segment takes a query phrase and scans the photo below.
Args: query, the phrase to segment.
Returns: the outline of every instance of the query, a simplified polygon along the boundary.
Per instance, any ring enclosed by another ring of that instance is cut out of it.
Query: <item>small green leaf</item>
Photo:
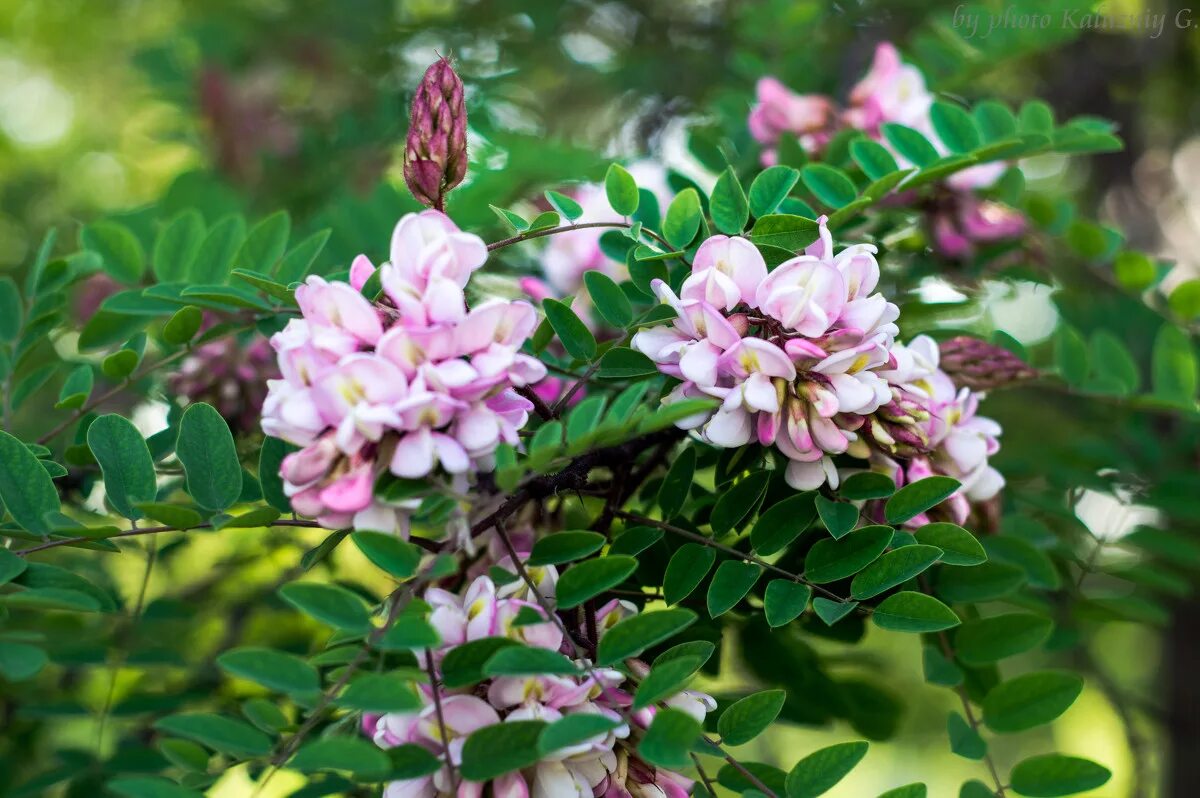
[[[681,607],[644,613],[624,619],[611,628],[600,640],[597,656],[597,665],[603,667],[611,666],[628,658],[636,656],[646,649],[662,642],[691,625],[696,619],[696,614]]]
[[[271,272],[286,250],[291,228],[290,216],[286,210],[281,210],[267,216],[257,223],[249,232],[237,255],[236,264],[241,268],[261,272],[265,274]]]
[[[818,584],[833,582],[854,575],[880,557],[892,541],[894,530],[887,525],[870,525],[858,529],[839,540],[826,538],[817,541],[809,551],[805,559],[805,578],[809,581]]]
[[[877,181],[898,171],[899,167],[891,153],[879,143],[867,138],[859,138],[850,143],[849,148],[852,157],[870,180]]]
[[[9,582],[21,574],[27,567],[25,559],[14,554],[5,548],[0,547],[0,586]]]
[[[651,706],[661,700],[679,692],[704,663],[699,656],[685,656],[656,661],[647,675],[640,681],[631,707],[636,710]]]
[[[1072,385],[1081,385],[1086,379],[1089,372],[1088,352],[1086,343],[1077,330],[1067,324],[1060,324],[1058,331],[1054,339],[1054,358],[1058,371],[1065,381]]]
[[[123,798],[204,798],[202,793],[181,786],[165,778],[148,776],[118,777],[105,783],[106,791]],[[207,768],[207,754],[197,747],[204,757],[204,764],[195,769],[201,771]],[[184,741],[170,741],[182,745],[193,745]]]
[[[609,554],[614,555],[636,556],[652,546],[664,537],[664,530],[647,526],[638,526],[626,530],[618,536],[609,549]]]
[[[1020,131],[1024,133],[1030,133],[1049,134],[1053,132],[1055,124],[1052,110],[1045,102],[1038,100],[1028,100],[1022,106],[1018,115]]]
[[[572,357],[582,361],[590,361],[596,355],[596,340],[592,333],[567,305],[554,299],[546,298],[543,302],[543,308],[549,322],[565,348]]]
[[[602,317],[613,326],[620,329],[627,327],[633,321],[633,310],[627,295],[609,276],[599,270],[589,270],[584,273],[584,282],[594,305]]]
[[[838,744],[821,749],[801,759],[787,775],[786,784],[787,798],[814,798],[827,792],[845,777],[865,756],[869,746],[867,742],[858,741]]]
[[[351,632],[365,632],[371,628],[369,613],[363,600],[353,593],[339,586],[307,582],[295,582],[283,586],[279,591],[280,596],[290,604],[306,614],[325,624]]]
[[[190,209],[177,215],[167,224],[161,228],[156,238],[152,254],[152,270],[160,283],[180,282],[184,281],[199,250],[205,235],[205,227],[203,219],[198,211]]]
[[[595,532],[580,530],[567,530],[550,534],[536,541],[528,560],[529,566],[557,565],[581,559],[601,549],[606,541],[605,536]]]
[[[751,237],[754,243],[776,247],[793,252],[803,249],[815,241],[819,231],[816,221],[806,217],[789,214],[773,214],[757,218],[751,232]]]
[[[5,680],[16,682],[31,678],[41,671],[48,662],[49,658],[44,650],[36,646],[16,641],[6,640],[0,647],[0,674]]]
[[[422,550],[416,545],[400,539],[394,535],[375,531],[355,531],[351,536],[354,543],[372,563],[397,579],[403,580],[412,577],[416,572],[422,556]]]
[[[271,749],[271,741],[265,734],[243,722],[211,713],[183,713],[162,718],[154,723],[154,728],[173,735],[193,740],[221,752],[241,757],[265,756]]]
[[[840,539],[853,529],[859,518],[859,510],[852,503],[832,501],[818,494],[815,499],[815,505],[818,513],[831,536],[835,539]]]
[[[833,626],[852,612],[859,604],[854,601],[835,601],[821,597],[813,598],[813,610],[827,626]]]
[[[880,628],[895,631],[922,633],[941,631],[959,625],[960,621],[957,615],[948,607],[937,599],[922,593],[909,591],[902,591],[888,597],[876,607],[872,617],[873,622]]]
[[[751,545],[760,556],[768,556],[783,550],[811,524],[818,513],[814,503],[815,493],[808,492],[789,497],[773,505],[762,513],[752,529],[750,536]]]
[[[136,237],[124,225],[109,221],[99,221],[84,227],[80,235],[81,246],[101,256],[103,270],[118,281],[130,285],[138,283],[145,270],[145,257],[143,248]]]
[[[468,737],[462,750],[461,776],[469,780],[479,782],[491,780],[498,776],[533,765],[541,756],[538,746],[540,736],[547,725],[544,721],[520,720],[486,726],[475,731]]]
[[[583,215],[583,209],[577,201],[559,192],[549,190],[544,193],[547,200],[555,210],[570,221],[575,221]]]
[[[1058,754],[1048,754],[1028,758],[1019,763],[1012,769],[1009,780],[1013,791],[1032,798],[1056,798],[1098,788],[1109,781],[1111,773],[1108,769],[1088,759]]]
[[[965,622],[955,635],[955,648],[957,656],[962,662],[971,665],[987,665],[1004,658],[1025,652],[1040,645],[1048,639],[1053,628],[1053,622],[1048,618],[1030,613],[1009,613],[986,618],[976,619]]]
[[[918,167],[925,167],[938,160],[940,156],[931,143],[919,132],[909,127],[896,123],[885,123],[880,127],[884,136],[900,155]]]
[[[773,628],[786,625],[803,613],[812,594],[812,589],[807,585],[782,579],[775,579],[768,584],[764,596],[764,605],[765,615],[768,625]]]
[[[959,106],[939,100],[933,104],[930,110],[930,120],[938,136],[952,153],[968,153],[980,146],[980,132],[970,114]]]
[[[743,744],[755,738],[773,722],[781,710],[786,699],[786,691],[778,689],[762,691],[745,697],[735,702],[722,713],[718,721],[718,730],[723,744],[735,746]]]
[[[986,100],[976,105],[973,111],[974,117],[983,140],[988,143],[1000,141],[1010,138],[1017,133],[1016,119],[1010,110],[1002,103],[992,100]]]
[[[624,582],[637,569],[638,563],[633,557],[607,556],[578,563],[566,570],[560,577],[556,585],[556,601],[559,609],[570,609]]]
[[[591,739],[601,737],[614,729],[619,725],[617,721],[600,715],[585,713],[569,714],[545,727],[541,732],[538,739],[538,749],[541,757],[562,749],[575,746]]]
[[[203,312],[198,308],[190,305],[179,309],[163,327],[162,336],[164,341],[171,345],[181,345],[192,340],[199,330],[203,322]]]
[[[948,715],[947,724],[947,733],[949,738],[951,751],[958,756],[973,760],[980,760],[987,754],[987,744],[975,729],[960,715],[956,712],[952,712]]]
[[[1155,338],[1152,355],[1152,378],[1153,392],[1156,397],[1172,403],[1194,408],[1197,398],[1197,389],[1200,379],[1195,352],[1186,333],[1171,324],[1164,324]]]
[[[954,494],[962,485],[956,480],[950,477],[934,475],[920,479],[905,486],[899,490],[887,501],[884,511],[887,522],[894,524],[903,523],[932,508]]]
[[[669,206],[662,227],[663,236],[675,249],[682,249],[688,246],[695,237],[702,220],[701,205],[699,195],[695,189],[689,187],[678,193]]]
[[[667,604],[677,604],[693,592],[705,577],[715,561],[716,555],[714,549],[695,543],[684,543],[674,554],[668,563],[663,579],[663,592]]]
[[[578,675],[579,668],[560,653],[546,649],[518,645],[503,648],[496,652],[485,664],[483,670],[484,675],[493,677],[506,676],[547,675]]]
[[[0,431],[0,505],[6,507],[13,520],[23,529],[47,536],[52,529],[45,519],[47,514],[57,512],[60,508],[58,492],[50,476],[27,446],[7,432]]]
[[[293,655],[263,647],[242,647],[226,651],[216,658],[218,666],[232,675],[258,683],[272,690],[288,693],[310,693],[319,689],[320,683],[317,671],[312,665]]]
[[[1080,694],[1083,688],[1083,679],[1076,674],[1062,671],[1040,671],[1022,675],[1001,683],[990,690],[983,702],[984,721],[993,731],[1001,733],[1021,732],[1053,721],[1066,711]]]
[[[232,215],[222,219],[209,230],[188,270],[186,281],[192,284],[207,285],[221,285],[227,282],[233,266],[234,258],[240,248],[245,237],[245,222],[240,216]]]
[[[304,772],[328,770],[343,771],[359,774],[364,778],[381,778],[390,771],[391,763],[384,751],[366,740],[355,737],[327,737],[304,744],[287,763],[287,767]]]
[[[80,364],[70,372],[60,391],[59,400],[55,405],[55,409],[77,409],[82,407],[87,401],[91,393],[94,382],[94,374],[91,364]]]
[[[691,763],[690,754],[692,747],[701,736],[702,730],[699,722],[689,714],[675,708],[666,708],[658,710],[638,746],[637,750],[642,759],[652,765],[679,770],[688,767]]]
[[[971,568],[955,568],[941,569],[937,575],[936,590],[939,596],[948,601],[955,602],[976,602],[992,600],[1008,595],[1021,586],[1025,580],[1021,570],[1010,565],[988,562]]]
[[[711,618],[716,618],[733,608],[752,588],[762,573],[762,567],[752,563],[727,560],[719,566],[710,584],[707,596],[707,607]]]
[[[226,421],[212,406],[201,401],[188,406],[181,419],[176,452],[185,472],[188,492],[200,506],[210,510],[222,511],[234,504],[242,492],[242,471],[233,438]]]
[[[0,280],[0,341],[9,342],[16,340],[21,328],[23,312],[21,293],[19,289],[11,277],[3,276]]]
[[[896,490],[895,482],[887,475],[876,472],[866,471],[853,474],[845,479],[838,491],[840,498],[853,501],[886,498],[892,495]]]
[[[309,271],[313,263],[325,246],[331,234],[331,230],[325,229],[317,232],[306,238],[292,248],[280,261],[273,274],[283,285],[302,280]]]
[[[183,530],[193,528],[203,523],[203,517],[198,513],[190,508],[166,503],[152,502],[143,502],[135,505],[137,509],[147,517],[164,525]]]
[[[749,205],[744,191],[732,167],[728,167],[720,175],[713,189],[710,199],[710,212],[714,225],[720,232],[730,235],[739,235],[744,229],[749,217]]]
[[[808,164],[801,172],[801,180],[819,201],[834,209],[840,208],[855,200],[857,191],[852,181],[840,170],[824,164]]]
[[[854,599],[861,600],[871,598],[917,576],[940,559],[942,552],[936,547],[917,544],[893,550],[884,555],[855,576],[851,584],[851,594]]]
[[[657,499],[664,518],[669,520],[680,513],[687,499],[694,477],[696,462],[696,450],[689,445],[679,453],[672,463],[660,486]]]
[[[500,649],[509,646],[520,645],[517,641],[508,638],[488,637],[475,640],[453,647],[446,655],[442,663],[442,680],[447,688],[455,689],[472,685],[484,679],[483,669],[488,660]]]
[[[927,794],[927,789],[925,784],[921,783],[916,783],[888,790],[876,798],[926,798]]]
[[[715,535],[720,536],[739,526],[744,519],[753,514],[765,494],[770,475],[767,470],[759,470],[749,474],[724,492],[717,501],[711,513],[709,522]]]
[[[938,547],[943,550],[942,563],[957,566],[975,566],[987,561],[988,557],[979,541],[967,530],[955,524],[944,522],[936,522],[919,527],[915,534],[917,540],[924,544]]]
[[[395,674],[383,673],[368,673],[355,677],[336,699],[336,704],[340,707],[356,710],[382,713],[393,712],[410,713],[418,711],[424,707],[422,701],[414,689],[411,682]]]
[[[618,215],[626,217],[631,216],[639,209],[639,191],[635,180],[631,174],[620,165],[615,163],[610,165],[605,178],[605,189],[609,204]]]
[[[142,512],[136,508],[138,504],[152,502],[157,494],[156,474],[153,461],[145,440],[137,429],[130,421],[116,414],[108,414],[97,418],[87,429],[87,442],[102,471],[106,498],[121,515],[130,519],[142,518]]]
[[[640,352],[627,347],[613,347],[604,353],[600,362],[600,368],[597,375],[600,379],[615,380],[630,380],[659,375],[658,366],[646,356]]]
[[[799,180],[800,171],[788,166],[777,165],[765,169],[754,178],[749,191],[749,202],[750,210],[754,217],[759,218],[775,213]]]

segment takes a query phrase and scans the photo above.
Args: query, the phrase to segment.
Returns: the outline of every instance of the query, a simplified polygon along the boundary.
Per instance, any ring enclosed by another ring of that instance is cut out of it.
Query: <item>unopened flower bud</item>
[[[952,379],[955,383],[976,390],[985,390],[1000,387],[1036,377],[1038,372],[1009,350],[969,336],[958,336],[940,343],[940,366]]]
[[[448,59],[442,58],[429,67],[419,85],[413,100],[404,161],[404,178],[411,192],[422,203],[439,210],[443,210],[445,195],[463,180],[467,165],[466,136],[466,115],[463,84]]]

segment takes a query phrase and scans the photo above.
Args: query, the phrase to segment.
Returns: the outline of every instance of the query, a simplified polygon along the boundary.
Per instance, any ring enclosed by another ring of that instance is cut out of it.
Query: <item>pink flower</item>
[[[701,300],[720,309],[731,310],[740,303],[753,305],[758,285],[767,277],[767,268],[762,255],[750,241],[744,238],[718,235],[709,238],[700,245],[693,260],[692,273],[683,284],[680,297],[685,300]]]
[[[926,86],[924,76],[917,68],[902,61],[898,51],[891,43],[883,42],[878,45],[869,71],[852,90],[849,97],[851,106],[844,114],[846,121],[852,126],[877,135],[879,126],[886,122],[894,122],[920,129],[928,126],[928,112],[934,98]]]
[[[796,135],[806,151],[812,152],[824,145],[834,113],[833,103],[829,98],[816,94],[802,95],[793,92],[772,76],[759,79],[756,88],[757,102],[750,112],[748,124],[752,136],[759,142],[769,147],[763,151],[763,165],[772,165],[776,159],[774,146],[784,134]]]
[[[789,328],[811,338],[822,336],[840,315],[846,301],[846,287],[844,278],[832,265],[810,255],[802,255],[780,264],[758,287],[756,298],[757,307]]]

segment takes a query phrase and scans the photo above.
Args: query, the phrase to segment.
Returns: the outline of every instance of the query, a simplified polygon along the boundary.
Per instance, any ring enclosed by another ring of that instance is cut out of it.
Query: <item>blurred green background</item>
[[[1178,262],[1167,284],[1196,276],[1200,259],[1200,103],[1196,103],[1200,32],[1174,27],[1176,10],[1132,0],[1103,4],[1108,13],[1168,13],[1163,32],[1077,30],[1060,23],[1041,31],[1001,30],[968,40],[953,22],[957,3],[764,0],[673,0],[669,2],[560,2],[553,0],[203,0],[0,0],[0,270],[22,271],[50,226],[73,243],[83,221],[154,204],[162,216],[203,196],[207,208],[244,209],[251,217],[286,207],[298,228],[333,227],[332,254],[343,258],[383,241],[398,212],[412,207],[398,171],[411,87],[437,54],[453,55],[467,84],[472,136],[473,175],[448,208],[465,227],[494,224],[485,203],[512,203],[551,183],[599,177],[608,158],[653,154],[706,182],[681,133],[687,124],[713,125],[737,141],[757,77],[774,73],[798,91],[844,95],[865,69],[877,42],[890,39],[926,71],[935,89],[972,98],[1047,99],[1061,117],[1088,113],[1115,119],[1129,146],[1121,153],[1070,162],[1049,158],[1027,166],[1029,177],[1073,194],[1084,211],[1126,231],[1130,244]],[[998,742],[998,756],[1007,762],[1052,746],[1109,764],[1116,776],[1094,796],[1198,795],[1195,697],[1182,688],[1197,663],[1196,609],[1184,604],[1161,632],[1127,623],[1105,624],[1077,666],[1093,672],[1082,700],[1047,731]],[[844,674],[884,678],[894,692],[913,698],[892,744],[876,746],[866,766],[829,794],[849,798],[922,779],[934,796],[953,795],[963,779],[981,776],[981,766],[948,753],[943,722],[954,696],[922,682],[919,645],[907,638],[868,633],[864,648],[818,640],[817,649]],[[995,398],[988,408],[1010,431],[999,466],[1020,477],[1045,444],[1086,452],[1089,438],[1117,428],[1136,439],[1136,420],[1092,406],[1081,419],[1070,401],[1022,391]],[[209,563],[241,556],[249,584],[270,585],[321,537],[289,534],[296,545],[280,550],[253,538],[223,540]],[[856,735],[848,725],[782,731],[744,756],[791,761],[802,752]],[[1136,503],[1097,493],[1077,503],[1079,519],[1097,535],[1119,535],[1136,523]],[[1009,327],[1030,326],[1029,340],[1048,335],[1029,304],[1010,312]],[[246,774],[231,771],[212,796],[247,795]],[[197,577],[160,569],[150,587],[151,597],[175,580]],[[136,562],[112,577],[128,593],[137,583]],[[1062,9],[1087,9],[1086,3],[1039,3],[1060,22]],[[263,797],[296,788],[281,777]],[[1104,313],[1084,302],[1077,314]]]

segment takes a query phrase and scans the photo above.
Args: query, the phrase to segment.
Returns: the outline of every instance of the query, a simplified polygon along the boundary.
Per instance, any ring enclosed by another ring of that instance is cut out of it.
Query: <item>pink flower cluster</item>
[[[348,284],[311,276],[295,293],[302,315],[271,339],[283,377],[270,381],[262,420],[263,431],[302,448],[282,461],[284,488],[298,514],[317,518],[324,526],[406,532],[409,507],[386,505],[374,497],[373,486],[382,473],[410,479],[425,477],[440,467],[461,490],[471,472],[491,469],[494,450],[502,442],[517,444],[517,431],[526,423],[531,404],[512,390],[538,381],[546,374],[541,362],[518,351],[536,325],[536,313],[529,303],[492,300],[468,309],[463,291],[472,273],[487,260],[487,248],[478,236],[460,231],[449,218],[436,210],[403,216],[392,233],[390,260],[378,269],[382,298],[372,303],[360,291],[376,270],[364,255],[353,261]]]
[[[876,290],[880,275],[873,245],[853,245],[834,255],[831,236],[821,218],[818,239],[802,254],[769,271],[759,251],[746,239],[720,235],[709,238],[699,248],[678,296],[661,280],[654,283],[656,294],[678,314],[672,325],[639,330],[631,344],[657,363],[661,372],[682,380],[664,401],[709,397],[720,401],[716,409],[697,414],[678,423],[714,445],[731,449],[754,441],[777,448],[788,458],[787,483],[802,491],[840,482],[834,458],[842,454],[884,468],[878,457],[927,457],[934,466],[964,481],[964,490],[976,498],[999,489],[998,474],[987,469],[987,456],[996,450],[997,424],[974,416],[977,398],[966,391],[957,394],[950,379],[937,370],[936,346],[930,356],[925,338],[907,348],[897,343],[899,309]],[[977,433],[988,436],[982,447],[975,444]]]
[[[411,712],[363,716],[363,732],[384,748],[415,743],[460,766],[466,737],[482,727],[510,721],[541,720],[549,723],[574,714],[595,714],[612,720],[614,729],[549,755],[533,766],[501,776],[487,783],[460,780],[456,793],[452,782],[455,776],[445,767],[429,776],[389,783],[384,798],[480,798],[490,786],[491,798],[601,798],[687,798],[692,781],[677,773],[655,768],[636,756],[635,741],[650,723],[657,709],[628,710],[633,700],[625,673],[613,668],[595,668],[590,674],[495,677],[471,688],[453,690],[418,684],[422,708]],[[441,636],[441,645],[433,654],[435,669],[456,645],[491,637],[508,638],[528,646],[553,650],[573,658],[574,650],[555,622],[513,625],[522,610],[548,618],[520,580],[498,587],[489,576],[478,576],[461,595],[432,587],[423,598],[434,609],[429,620]],[[663,702],[702,721],[716,704],[707,694],[685,690]],[[634,605],[614,599],[596,613],[600,637],[618,621],[636,612]],[[557,572],[552,566],[530,573],[542,594],[552,601]],[[441,706],[445,735],[438,721],[433,689]],[[645,676],[646,665],[630,660],[631,669]],[[511,558],[504,558],[498,567],[513,572]]]

